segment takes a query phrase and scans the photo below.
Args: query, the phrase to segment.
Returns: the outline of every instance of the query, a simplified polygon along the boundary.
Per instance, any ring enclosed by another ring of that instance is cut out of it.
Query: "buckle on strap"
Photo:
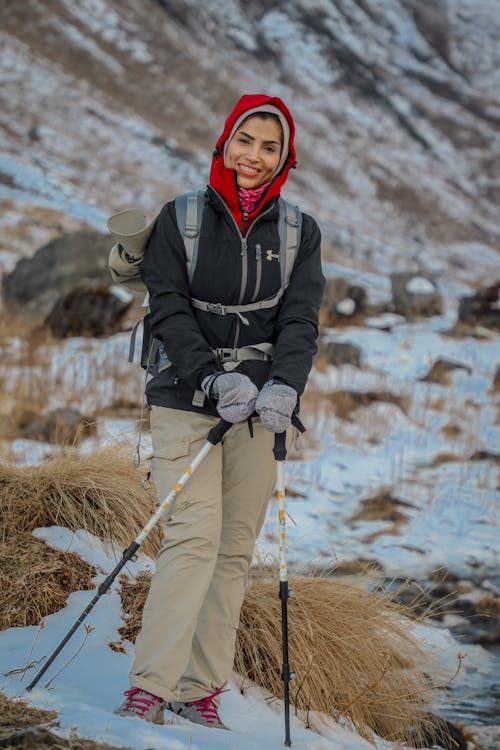
[[[219,359],[222,362],[237,361],[237,349],[222,348],[218,348],[214,350],[216,355]]]
[[[227,362],[238,362],[246,360],[251,360],[270,361],[272,357],[271,351],[264,351],[258,348],[259,344],[255,346],[249,345],[244,347],[234,348],[217,348],[212,350],[222,363]]]
[[[226,313],[225,306],[220,303],[211,303],[207,302],[206,305],[206,311],[213,314],[221,315],[225,315]]]

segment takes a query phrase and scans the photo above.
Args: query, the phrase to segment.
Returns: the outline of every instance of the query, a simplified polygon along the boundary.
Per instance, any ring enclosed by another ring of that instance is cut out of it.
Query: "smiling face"
[[[282,130],[279,121],[273,117],[263,118],[256,115],[250,117],[242,123],[229,142],[225,155],[225,166],[236,171],[238,187],[251,188],[257,187],[270,179],[279,165],[282,145]]]

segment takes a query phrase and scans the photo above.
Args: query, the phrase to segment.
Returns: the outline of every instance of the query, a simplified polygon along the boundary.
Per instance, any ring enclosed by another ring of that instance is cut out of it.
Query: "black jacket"
[[[292,386],[300,396],[305,387],[316,349],[319,310],[324,286],[320,253],[320,231],[313,218],[303,213],[301,239],[290,281],[283,297],[277,307],[245,313],[250,325],[244,325],[236,314],[220,315],[193,309],[190,298],[229,305],[252,303],[256,285],[258,245],[262,254],[262,275],[258,300],[273,297],[281,286],[278,225],[279,208],[277,199],[273,198],[266,204],[246,232],[247,250],[245,259],[241,233],[223,200],[212,188],[208,186],[200,234],[197,263],[189,289],[184,243],[177,226],[174,202],[167,203],[162,209],[148,244],[141,268],[141,276],[150,293],[152,335],[164,344],[172,365],[148,382],[146,391],[149,404],[213,414],[217,412],[207,398],[203,408],[193,406],[192,400],[204,377],[223,367],[211,350],[220,347],[240,347],[257,343],[269,342],[275,345],[273,362],[243,361],[237,371],[248,375],[260,389],[269,376]],[[245,288],[241,289],[245,263],[247,267]]]

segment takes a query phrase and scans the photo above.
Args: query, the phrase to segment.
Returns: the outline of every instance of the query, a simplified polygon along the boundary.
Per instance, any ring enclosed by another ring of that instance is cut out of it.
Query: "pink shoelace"
[[[132,687],[123,694],[127,697],[127,702],[123,710],[138,714],[143,717],[145,713],[157,703],[162,701],[162,699],[155,695],[136,687]],[[141,692],[144,694],[139,697],[137,694]]]
[[[214,700],[224,689],[225,685],[219,688],[210,695],[198,700],[190,702],[187,705],[195,707],[197,711],[201,714],[208,723],[217,724],[222,724],[222,723],[218,714],[218,707]]]

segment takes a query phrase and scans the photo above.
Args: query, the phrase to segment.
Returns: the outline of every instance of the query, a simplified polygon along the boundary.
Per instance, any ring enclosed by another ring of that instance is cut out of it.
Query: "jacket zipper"
[[[244,237],[242,234],[242,229],[248,217],[244,212],[242,215],[242,222],[239,227],[232,214],[217,191],[211,188],[216,195],[220,198],[225,209],[232,221],[240,238],[241,244],[242,268],[242,272],[240,292],[238,304],[242,304],[246,289],[248,273],[247,239],[251,230],[260,218],[270,212],[274,208],[274,203],[269,206],[265,211],[256,216],[248,228]],[[239,317],[237,321],[233,347],[237,348],[241,325]]]
[[[262,249],[260,244],[256,244],[256,280],[254,293],[251,302],[255,301],[257,297],[258,293],[260,289],[262,272]]]

